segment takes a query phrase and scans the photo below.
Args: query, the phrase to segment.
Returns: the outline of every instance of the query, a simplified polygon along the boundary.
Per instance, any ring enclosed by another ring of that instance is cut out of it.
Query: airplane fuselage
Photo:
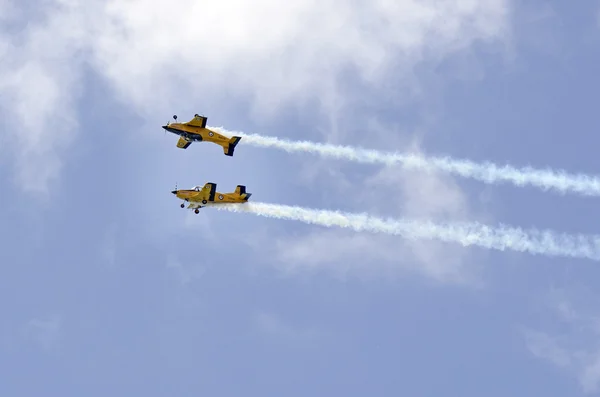
[[[175,190],[171,192],[178,198],[191,204],[187,207],[189,208],[195,209],[196,214],[198,209],[207,206],[236,203],[246,203],[252,194],[246,192],[246,187],[242,185],[238,185],[235,192],[227,193],[216,192],[216,184],[212,183],[207,183],[202,189],[199,185],[193,189]],[[180,204],[183,209],[185,204]]]
[[[207,128],[196,127],[184,125],[179,123],[174,123],[163,127],[166,130],[177,135],[181,136],[186,139],[190,141],[197,142],[206,141],[216,143],[222,145],[227,144],[229,141],[231,139]]]
[[[176,122],[162,126],[162,128],[169,132],[180,136],[179,140],[177,141],[176,146],[181,149],[186,149],[194,142],[208,142],[216,144],[222,147],[223,151],[226,156],[233,156],[235,149],[242,137],[236,136],[228,137],[221,134],[206,127],[206,117],[196,114],[192,120],[186,123],[180,123]],[[176,114],[172,117],[177,120]]]
[[[209,202],[213,204],[226,203],[240,203],[247,202],[251,195],[250,193],[246,193],[242,195],[235,193],[225,193],[215,192],[214,198],[209,197],[209,195],[199,192],[192,190],[179,190],[174,194],[180,199],[190,202],[200,202],[206,205],[203,201]]]
[[[166,127],[162,127],[167,131],[177,135],[181,136],[186,139],[193,142],[200,142],[203,140],[201,134],[190,133],[185,131],[182,131],[174,128]]]

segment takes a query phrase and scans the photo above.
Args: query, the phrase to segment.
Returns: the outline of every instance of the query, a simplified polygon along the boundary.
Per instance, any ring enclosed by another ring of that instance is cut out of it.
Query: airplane
[[[237,185],[235,191],[231,193],[221,193],[216,191],[216,184],[209,182],[202,186],[196,186],[188,190],[178,190],[175,188],[171,193],[177,196],[178,198],[190,203],[187,209],[194,209],[196,214],[199,214],[199,209],[208,205],[217,204],[246,203],[252,194],[246,192],[246,187],[243,185]],[[185,203],[181,203],[181,208],[185,208]]]
[[[177,145],[178,148],[185,149],[193,142],[199,142],[203,141],[215,143],[223,147],[224,154],[228,156],[233,156],[235,147],[241,139],[239,136],[227,137],[205,127],[208,118],[195,114],[194,118],[187,123],[177,123],[177,115],[172,116],[175,121],[161,127],[165,130],[180,136]]]

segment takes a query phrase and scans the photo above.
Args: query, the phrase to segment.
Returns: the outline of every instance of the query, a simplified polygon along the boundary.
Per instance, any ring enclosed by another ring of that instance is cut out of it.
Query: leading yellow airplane
[[[177,116],[173,115],[174,123],[169,123],[161,128],[180,136],[177,145],[178,148],[185,149],[193,142],[199,142],[203,141],[215,143],[223,147],[224,154],[228,156],[233,156],[235,147],[241,139],[241,137],[235,136],[229,138],[214,131],[207,128],[206,127],[207,118],[206,117],[195,114],[194,119],[185,123],[177,123]]]
[[[171,192],[178,197],[178,198],[190,203],[187,209],[194,209],[196,214],[198,214],[200,208],[210,205],[237,203],[246,203],[252,194],[246,192],[246,187],[242,185],[237,185],[235,191],[231,193],[221,193],[216,191],[216,184],[208,182],[203,187],[197,186],[188,190],[177,190],[177,188]],[[185,208],[185,203],[181,203],[181,208]]]

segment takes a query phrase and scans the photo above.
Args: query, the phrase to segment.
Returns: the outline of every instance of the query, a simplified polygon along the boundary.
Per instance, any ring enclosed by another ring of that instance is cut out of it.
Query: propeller
[[[176,122],[177,120],[177,115],[173,115],[173,118]],[[170,121],[167,121],[166,125],[168,125],[166,126],[170,125]],[[167,131],[165,128],[165,137],[166,135],[166,131]]]

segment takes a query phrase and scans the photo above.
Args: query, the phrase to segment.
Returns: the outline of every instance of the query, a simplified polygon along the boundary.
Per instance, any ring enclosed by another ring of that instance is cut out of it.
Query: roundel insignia
[[[224,196],[223,195],[219,195],[219,199],[222,200],[223,200]]]
[[[209,136],[213,137],[212,136],[215,134],[213,132],[209,132]]]

